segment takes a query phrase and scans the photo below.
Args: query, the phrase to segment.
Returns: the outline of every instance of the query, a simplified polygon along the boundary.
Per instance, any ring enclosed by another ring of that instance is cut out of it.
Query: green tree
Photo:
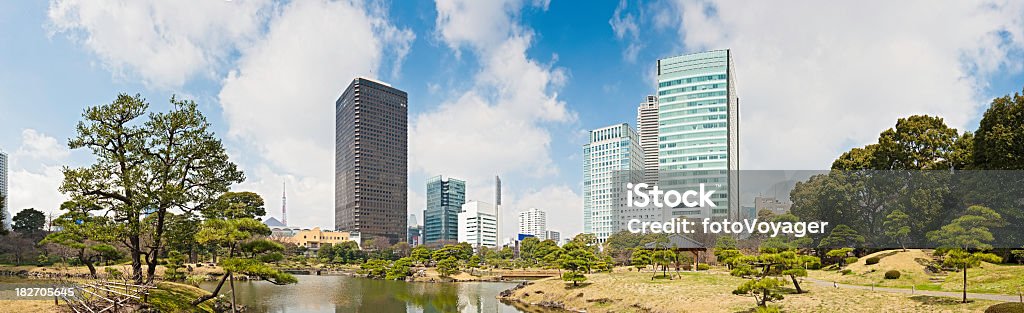
[[[412,264],[412,259],[408,257],[403,257],[393,262],[393,264],[387,269],[387,273],[384,279],[391,280],[403,280],[410,275],[410,268]]]
[[[170,281],[183,281],[186,277],[186,273],[180,271],[183,266],[184,268],[184,256],[179,252],[174,250],[168,251],[168,256],[167,261],[165,266],[164,279]]]
[[[979,127],[974,136],[973,153],[973,164],[977,169],[998,170],[1019,170],[1024,169],[1024,95],[1015,92],[1012,96],[1008,95],[994,99],[980,121]]]
[[[783,285],[782,281],[772,278],[755,278],[744,282],[732,292],[736,295],[745,295],[753,297],[758,307],[766,307],[768,302],[783,300],[784,298],[779,289]]]
[[[715,252],[716,260],[720,263],[725,264],[729,270],[732,270],[734,266],[734,259],[744,256],[743,255],[740,250],[734,249],[729,249],[725,250],[716,250]]]
[[[887,216],[887,220],[882,224],[885,229],[885,234],[891,238],[898,244],[899,244],[903,251],[906,251],[905,241],[911,230],[909,224],[909,216],[902,211],[897,209],[892,212]]]
[[[816,265],[820,265],[820,259],[816,257],[807,255],[801,255],[793,251],[784,251],[784,252],[769,254],[763,254],[758,257],[759,263],[765,268],[764,275],[769,275],[773,273],[779,273],[779,275],[788,276],[791,280],[798,294],[804,293],[796,277],[807,277],[807,268]]]
[[[35,234],[41,232],[46,223],[46,218],[44,213],[33,208],[29,208],[21,211],[14,215],[12,219],[12,230],[25,234]]]
[[[676,254],[670,250],[664,249],[654,251],[651,257],[654,263],[660,265],[663,273],[662,277],[667,277],[667,271],[668,265],[672,264],[675,260]]]
[[[636,267],[640,270],[645,269],[649,265],[653,264],[652,254],[649,250],[643,249],[635,249],[631,256],[631,264]]]
[[[102,216],[94,216],[88,213],[88,209],[80,209],[80,204],[72,201],[68,201],[62,204],[62,209],[68,211],[53,221],[54,226],[61,229],[48,235],[41,243],[46,244],[55,244],[65,246],[75,251],[78,260],[89,269],[90,274],[93,278],[97,277],[95,263],[104,259],[110,260],[119,258],[121,254],[112,244],[116,240],[110,219]]]
[[[412,249],[410,255],[413,260],[417,263],[426,264],[431,258],[432,252],[427,246],[420,245]]]
[[[200,231],[195,235],[200,244],[212,244],[221,247],[227,251],[227,256],[221,259],[219,264],[225,272],[217,286],[210,294],[194,300],[191,304],[196,305],[210,299],[217,297],[225,281],[230,279],[232,292],[232,304],[234,304],[235,292],[233,275],[237,273],[269,282],[276,285],[292,284],[298,282],[294,276],[280,271],[268,265],[261,256],[283,251],[284,245],[262,238],[271,234],[269,227],[257,220],[249,218],[238,218],[234,219],[209,219],[204,221]]]
[[[829,235],[820,241],[818,247],[820,249],[829,249],[847,247],[859,247],[865,243],[865,238],[855,230],[844,224],[840,224],[833,228]]]
[[[1,194],[0,195],[0,220],[6,220],[6,214],[7,210],[5,206],[5,199],[6,199],[5,195]],[[8,230],[5,225],[0,224],[0,235],[6,235],[8,234]]]
[[[77,135],[69,140],[69,149],[89,149],[95,157],[93,164],[78,168],[65,168],[61,190],[77,201],[89,201],[112,213],[116,222],[124,225],[120,233],[132,258],[132,279],[139,283],[143,281],[142,258],[146,257],[148,281],[153,279],[158,257],[163,254],[167,213],[171,210],[191,211],[211,203],[219,195],[228,191],[229,186],[244,180],[244,176],[234,163],[230,162],[221,142],[214,136],[209,124],[194,102],[170,99],[171,109],[164,113],[152,113],[143,118],[150,105],[139,96],[120,94],[111,104],[87,107],[76,129]],[[140,222],[143,215],[154,215],[151,231]],[[150,237],[144,242],[143,235]]]
[[[950,223],[937,230],[929,232],[927,236],[930,240],[946,248],[958,248],[964,250],[988,250],[992,249],[991,243],[995,239],[989,228],[1002,226],[1003,222],[1001,215],[989,208],[982,206],[975,205],[968,208],[967,212],[963,215],[955,219]]]
[[[439,274],[443,277],[449,277],[452,275],[459,273],[459,264],[457,259],[453,256],[446,257],[448,258],[443,259],[437,263],[437,270]]]
[[[978,252],[970,253],[961,249],[954,249],[947,252],[943,261],[944,266],[957,268],[963,270],[963,293],[962,302],[967,304],[967,286],[968,276],[967,269],[979,266],[981,262],[998,263],[1002,261],[1000,257],[994,254]]]
[[[558,262],[561,268],[567,271],[561,275],[564,281],[572,281],[573,285],[577,287],[578,283],[586,280],[585,273],[589,273],[597,258],[587,243],[593,244],[596,240],[590,240],[588,236],[578,235],[571,241],[562,247],[564,251],[560,254]]]
[[[226,192],[222,194],[210,205],[200,210],[205,219],[215,219],[256,218],[266,215],[265,205],[262,197],[255,193],[247,191],[241,192]]]
[[[389,262],[385,260],[377,259],[369,259],[359,267],[367,274],[367,278],[381,279],[386,277],[388,270],[389,266]]]
[[[840,268],[845,266],[845,260],[854,249],[852,248],[840,248],[838,249],[829,250],[826,254],[826,258],[827,257],[836,261],[835,262]]]
[[[1016,260],[1020,264],[1024,264],[1024,247],[1021,248],[1023,249],[1017,250],[1012,250],[1011,253]]]

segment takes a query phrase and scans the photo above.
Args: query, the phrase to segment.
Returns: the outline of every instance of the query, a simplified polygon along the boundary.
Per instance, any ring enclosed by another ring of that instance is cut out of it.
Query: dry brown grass
[[[526,303],[554,302],[561,303],[570,309],[591,312],[736,312],[750,310],[755,304],[753,298],[731,294],[732,290],[744,279],[716,273],[687,273],[673,280],[660,279],[652,281],[650,273],[618,272],[610,274],[589,274],[587,284],[573,289],[564,282],[555,278],[544,279],[515,292],[512,297]],[[968,304],[959,304],[955,299],[844,289],[816,286],[809,282],[800,285],[809,292],[802,294],[788,294],[777,305],[787,312],[955,312],[982,312],[986,307],[996,302],[979,301]]]
[[[921,288],[937,290],[939,284],[930,282],[929,278],[943,279],[945,276],[935,276],[927,273],[924,266],[918,263],[916,259],[931,260],[931,255],[924,250],[917,250],[899,251],[895,254],[883,257],[878,264],[867,265],[866,260],[871,257],[892,252],[892,250],[878,252],[862,257],[855,263],[847,265],[846,269],[852,270],[851,274],[843,275],[837,271],[810,271],[809,275],[815,278],[849,284],[907,288],[914,286]],[[884,273],[890,270],[900,271],[901,275],[899,279],[884,279]],[[935,288],[926,288],[930,286]]]
[[[53,300],[0,300],[0,312],[58,312],[58,307],[54,305]]]

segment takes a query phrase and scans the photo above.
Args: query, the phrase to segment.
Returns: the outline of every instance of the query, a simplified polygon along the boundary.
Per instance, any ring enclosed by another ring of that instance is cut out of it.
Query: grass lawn
[[[809,271],[808,275],[814,278],[842,283],[867,286],[872,285],[884,287],[903,288],[909,289],[915,287],[919,290],[948,291],[954,292],[962,290],[963,277],[961,272],[949,272],[942,275],[931,275],[925,272],[925,267],[919,263],[917,259],[931,259],[930,254],[920,250],[909,250],[882,258],[878,264],[866,265],[866,258],[888,252],[884,251],[860,258],[856,263],[848,265],[846,269],[852,270],[851,274],[843,275],[838,271],[829,271],[821,270]],[[1018,265],[998,265],[985,263],[979,268],[968,269],[968,292],[998,294],[1007,294],[1014,295],[1018,294],[1018,288],[1024,289],[1024,266]],[[889,270],[897,270],[901,272],[900,279],[884,279],[884,273]]]
[[[587,275],[589,279],[578,288],[554,278],[539,280],[533,284],[515,292],[512,298],[528,303],[552,302],[561,303],[568,308],[590,312],[735,312],[749,310],[755,306],[754,298],[732,294],[732,290],[745,280],[721,273],[687,272],[674,279],[651,279],[652,273],[618,272]],[[843,289],[816,286],[808,281],[800,285],[808,293],[792,294],[792,285],[788,285],[790,294],[786,294],[785,299],[775,304],[787,312],[854,312],[877,311],[904,312],[980,312],[996,302],[978,301],[967,304],[959,304],[957,299]]]
[[[213,312],[209,304],[213,302],[213,298],[201,304],[197,307],[190,304],[190,302],[209,292],[199,288],[183,284],[168,282],[159,282],[156,289],[151,290],[148,301],[152,306],[161,312]]]

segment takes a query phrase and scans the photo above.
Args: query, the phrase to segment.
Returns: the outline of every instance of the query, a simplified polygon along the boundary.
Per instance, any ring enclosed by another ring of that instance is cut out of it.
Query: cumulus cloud
[[[337,1],[296,1],[288,4],[272,16],[266,36],[242,48],[237,69],[231,71],[224,80],[219,97],[228,125],[229,137],[255,151],[253,160],[242,164],[250,173],[250,182],[240,187],[260,190],[265,195],[279,195],[282,179],[294,184],[289,201],[290,213],[289,222],[296,225],[333,227],[333,200],[333,146],[334,138],[334,102],[355,76],[377,77],[381,63],[391,59],[398,65],[408,51],[414,35],[410,30],[397,28],[389,23],[381,8],[369,7],[357,2]]]
[[[515,210],[507,210],[503,212],[503,218],[517,221],[518,213],[533,208],[537,208],[546,212],[546,226],[548,230],[559,231],[563,238],[570,238],[575,235],[582,232],[583,197],[567,185],[549,185],[536,189],[526,189],[518,198],[513,199],[516,206]],[[507,237],[513,235],[512,230],[504,231]]]
[[[1017,2],[948,2],[938,5],[931,1],[845,3],[806,1],[782,6],[767,2],[713,1],[675,1],[671,7],[674,16],[656,18],[655,25],[674,24],[687,51],[731,48],[737,68],[737,86],[741,102],[741,163],[744,169],[822,169],[846,149],[874,141],[880,131],[892,126],[898,118],[913,114],[941,115],[950,126],[963,130],[974,128],[968,122],[988,100],[982,97],[986,76],[997,71],[1019,71],[1021,66],[1019,56],[1024,45],[1024,4]]]
[[[529,58],[527,52],[533,41],[533,32],[517,23],[519,12],[527,3],[520,1],[462,1],[438,0],[437,5],[438,15],[436,23],[438,37],[455,52],[468,51],[481,67],[473,76],[473,85],[448,99],[438,107],[415,116],[410,127],[410,168],[428,175],[445,174],[467,180],[467,198],[490,202],[493,198],[493,176],[501,173],[506,195],[521,194],[523,190],[544,187],[542,178],[557,174],[550,152],[551,134],[546,127],[555,124],[569,123],[576,120],[576,116],[558,96],[558,91],[566,82],[568,75],[564,69]],[[523,204],[516,203],[512,196],[505,200],[503,229],[511,231],[515,226],[514,215]],[[410,212],[422,211],[422,204],[410,202]],[[533,2],[528,5],[546,7],[546,2]],[[570,219],[581,224],[579,215]]]
[[[630,63],[635,62],[640,51],[644,46],[639,37],[639,30],[640,28],[637,16],[626,10],[629,3],[625,0],[620,0],[609,23],[617,39],[627,41],[627,47],[623,52],[623,58]]]
[[[23,209],[32,208],[48,213],[52,211],[56,212],[62,202],[68,199],[58,191],[63,179],[62,164],[67,161],[70,151],[64,146],[58,143],[57,139],[33,129],[24,129],[21,134],[21,142],[19,147],[10,157],[10,169],[8,185],[10,197],[7,210],[10,214],[8,220]]]
[[[205,75],[212,78],[215,73],[236,50],[239,45],[244,45],[259,36],[261,28],[273,6],[270,0],[224,1],[163,1],[157,0],[108,2],[104,1],[72,0],[52,0],[48,10],[50,34],[62,33],[78,41],[89,51],[95,54],[104,66],[118,76],[124,78],[139,78],[149,85],[166,88],[178,88],[195,75]]]

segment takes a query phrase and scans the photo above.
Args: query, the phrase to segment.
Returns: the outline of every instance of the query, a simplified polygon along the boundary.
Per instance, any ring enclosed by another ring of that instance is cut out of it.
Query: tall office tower
[[[589,131],[589,142],[583,146],[583,164],[584,233],[595,234],[599,242],[604,242],[612,233],[619,231],[619,211],[624,207],[626,194],[625,185],[630,182],[635,183],[643,180],[642,152],[636,131],[625,123]]]
[[[643,152],[644,182],[650,185],[656,185],[658,180],[658,100],[657,96],[649,95],[639,106],[637,110],[637,128],[640,146]]]
[[[531,208],[525,211],[520,212],[518,217],[519,221],[519,234],[523,234],[532,235],[541,240],[546,240],[546,213],[542,210],[535,208]]]
[[[497,213],[496,206],[488,203],[477,201],[469,201],[461,206],[461,211],[458,215],[458,241],[471,244],[474,248],[478,248],[482,246],[492,248],[497,246],[498,239],[497,226]]]
[[[458,213],[462,210],[462,206],[465,202],[465,181],[441,176],[436,176],[428,179],[426,196],[427,204],[424,213],[424,245],[455,243],[458,239]]]
[[[712,217],[727,217],[735,219],[738,214],[738,171],[739,167],[738,118],[739,114],[733,61],[729,50],[717,50],[667,58],[658,60],[657,69],[659,111],[659,185],[664,189],[685,190],[696,189],[701,182],[716,191],[712,199],[717,207],[687,208],[674,208],[670,210],[670,216],[691,218]]]
[[[8,178],[8,158],[7,154],[0,150],[0,193],[3,197],[3,207],[3,218],[2,222],[5,229],[11,229],[11,223],[12,219],[11,212],[9,205]]]
[[[392,244],[406,239],[407,187],[408,166],[407,155],[407,93],[382,82],[360,77],[353,80],[336,103],[335,217],[335,229],[342,231],[359,232],[362,239],[371,239],[379,236],[387,238]]]

